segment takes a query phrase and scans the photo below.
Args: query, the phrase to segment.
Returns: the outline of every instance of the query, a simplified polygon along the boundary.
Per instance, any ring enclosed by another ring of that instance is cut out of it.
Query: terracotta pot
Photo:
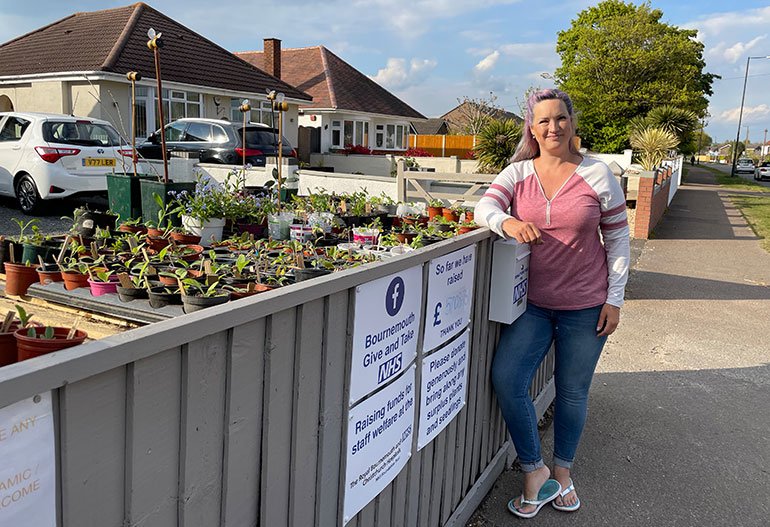
[[[244,289],[243,291],[231,291],[230,296],[230,300],[235,300],[248,297],[263,292],[278,288],[275,286],[271,286],[264,284],[256,284],[253,292],[249,292]]]
[[[185,261],[190,262],[198,260],[204,248],[200,245],[188,244],[190,245],[181,245],[180,248],[187,249],[191,249],[195,251],[195,252],[184,256],[178,257]]]
[[[16,339],[14,335],[15,331],[19,329],[19,321],[14,321],[10,327],[9,332],[5,333],[0,333],[0,367],[17,362],[17,350]]]
[[[457,234],[459,235],[464,234],[470,232],[479,228],[478,226],[461,226],[458,230]]]
[[[147,235],[153,237],[161,237],[165,234],[165,230],[154,228],[149,228],[148,226],[147,231]]]
[[[80,330],[76,330],[75,337],[71,339],[66,338],[71,328],[61,327],[54,327],[54,339],[44,339],[34,338],[27,336],[28,328],[19,329],[14,333],[16,340],[18,351],[17,355],[18,361],[24,360],[81,344],[87,336],[86,332]],[[33,328],[37,335],[43,334],[46,328],[41,326]]]
[[[409,233],[395,233],[396,236],[401,243],[411,243],[416,236],[417,236],[417,232],[413,232]]]
[[[39,281],[41,285],[47,285],[54,282],[61,282],[63,279],[60,270],[54,270],[48,271],[38,270],[37,273],[38,273]]]
[[[141,233],[143,234],[148,232],[147,228],[143,226],[139,226],[122,224],[119,226],[119,230],[123,232],[136,233]]]
[[[158,251],[170,244],[169,239],[157,236],[150,236],[148,235],[147,239],[147,243],[151,249]]]
[[[472,210],[466,210],[464,214],[465,214],[465,222],[469,222],[474,220],[474,211]]]
[[[36,264],[29,266],[22,264],[17,264],[6,262],[5,266],[6,276],[6,284],[5,293],[11,295],[22,295],[26,294],[28,287],[38,281],[37,268],[40,267]]]
[[[199,235],[195,235],[191,234],[176,232],[172,232],[170,235],[174,240],[180,244],[188,245],[197,244],[200,242],[201,238]]]
[[[76,271],[63,271],[61,274],[64,281],[65,289],[68,290],[73,290],[82,287],[89,287],[87,274],[82,274]]]
[[[442,214],[444,218],[451,222],[458,222],[459,220],[459,215],[455,213],[452,209],[447,208],[443,208]]]
[[[426,209],[428,210],[428,215],[429,221],[432,221],[434,217],[438,215],[442,215],[442,211],[443,207],[436,207],[430,206]]]

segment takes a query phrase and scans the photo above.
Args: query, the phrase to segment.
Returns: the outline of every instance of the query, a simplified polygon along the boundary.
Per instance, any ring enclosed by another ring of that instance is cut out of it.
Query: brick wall
[[[647,239],[654,228],[665,212],[668,203],[669,187],[671,183],[671,168],[660,170],[653,172],[643,172],[639,179],[639,188],[636,202],[635,225],[632,237]]]

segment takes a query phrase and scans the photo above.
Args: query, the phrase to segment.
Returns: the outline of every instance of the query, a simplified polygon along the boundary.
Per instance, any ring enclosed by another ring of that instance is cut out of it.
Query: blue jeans
[[[554,465],[571,468],[587,415],[588,393],[596,364],[607,337],[597,337],[596,328],[602,306],[577,310],[551,310],[528,304],[526,312],[511,324],[503,327],[492,366],[491,376],[499,404],[524,471],[532,471],[543,466],[535,409],[529,394],[529,390],[533,377],[552,344],[555,340],[555,380],[556,394],[554,406]]]

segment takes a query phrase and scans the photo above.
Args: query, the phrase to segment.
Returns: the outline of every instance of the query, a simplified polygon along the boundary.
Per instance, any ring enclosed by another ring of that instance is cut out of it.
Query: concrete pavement
[[[522,490],[523,474],[512,469],[503,473],[468,525],[476,527],[515,525],[525,521],[541,526],[770,526],[770,274],[770,254],[762,250],[757,239],[708,171],[691,166],[686,184],[680,190],[632,269],[619,328],[609,339],[592,384],[588,419],[572,475],[583,507],[576,513],[561,513],[547,505],[533,521],[516,518],[506,510],[507,501]],[[552,452],[552,430],[549,426],[543,439],[543,454],[548,463]]]

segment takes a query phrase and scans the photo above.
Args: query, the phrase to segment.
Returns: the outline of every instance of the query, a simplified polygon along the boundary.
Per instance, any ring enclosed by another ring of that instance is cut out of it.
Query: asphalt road
[[[737,175],[744,179],[754,182],[766,187],[770,188],[770,180],[755,181],[752,174],[744,172],[740,173],[737,173]],[[704,165],[720,170],[727,174],[731,173],[731,164],[708,163],[704,163]]]
[[[87,204],[93,209],[106,210],[108,205],[106,198],[95,197],[52,200],[45,203],[40,213],[35,216],[29,216],[22,212],[15,199],[0,196],[0,235],[11,236],[19,236],[19,227],[13,220],[14,218],[26,222],[34,218],[38,218],[41,231],[48,235],[65,234],[73,223],[69,220],[61,220],[62,216],[72,216],[75,209],[80,206]]]

